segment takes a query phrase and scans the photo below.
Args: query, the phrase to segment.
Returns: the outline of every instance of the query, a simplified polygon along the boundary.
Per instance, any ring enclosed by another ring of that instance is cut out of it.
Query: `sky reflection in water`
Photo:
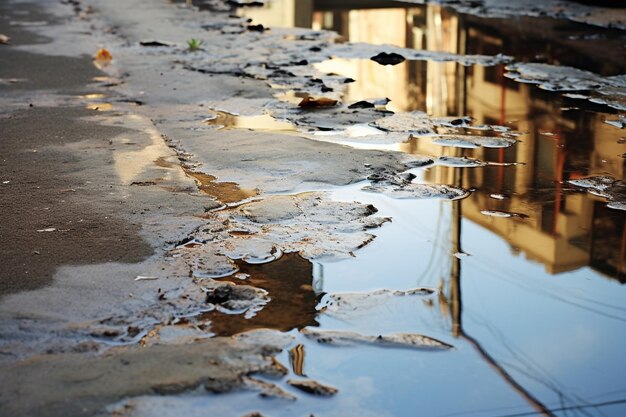
[[[421,286],[441,288],[441,296],[397,300],[342,320],[321,314],[316,318],[322,328],[351,330],[364,333],[417,332],[454,344],[455,350],[443,353],[366,347],[337,348],[319,345],[299,337],[304,345],[304,373],[341,389],[337,397],[321,400],[306,397],[287,407],[251,399],[236,401],[238,410],[266,410],[273,415],[345,415],[410,416],[600,415],[615,416],[626,414],[626,388],[623,349],[626,342],[626,236],[624,211],[606,209],[604,199],[576,192],[562,182],[589,175],[609,175],[623,181],[626,149],[619,141],[626,133],[603,122],[615,117],[615,111],[504,78],[505,67],[464,67],[454,63],[410,62],[387,68],[367,60],[328,60],[317,68],[353,78],[345,102],[377,97],[390,97],[392,111],[421,110],[435,116],[473,116],[476,124],[502,124],[525,133],[518,144],[505,150],[464,150],[445,148],[417,139],[396,148],[414,154],[466,156],[494,162],[524,162],[519,166],[468,168],[435,167],[421,171],[418,180],[477,189],[471,197],[458,202],[396,200],[359,191],[361,184],[332,191],[335,199],[375,204],[380,215],[393,217],[393,222],[376,231],[378,238],[349,261],[315,264],[313,287],[328,292],[358,292],[381,288],[406,289]],[[609,76],[626,72],[623,54],[611,53],[616,45],[623,51],[623,33],[548,19],[492,20],[463,16],[437,6],[394,7],[377,9],[313,10],[313,2],[280,1],[271,3],[285,13],[270,8],[245,10],[250,17],[269,26],[303,25],[335,30],[351,42],[387,43],[402,46],[458,53],[513,55],[517,60],[566,64]],[[527,218],[494,218],[483,215],[480,210],[499,210],[523,213]],[[601,44],[583,37],[591,33],[605,38]],[[504,194],[505,200],[493,200],[492,193]],[[280,361],[289,363],[286,351]],[[460,251],[471,256],[454,257]]]

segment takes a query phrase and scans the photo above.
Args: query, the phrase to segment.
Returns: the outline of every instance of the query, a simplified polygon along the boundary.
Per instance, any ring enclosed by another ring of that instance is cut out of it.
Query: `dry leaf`
[[[318,98],[314,98],[307,96],[298,104],[300,108],[301,107],[313,108],[322,107],[329,107],[337,105],[337,100],[327,98],[323,97]]]
[[[107,49],[103,48],[99,50],[98,50],[96,54],[94,56],[94,64],[100,69],[104,68],[105,67],[110,63],[112,59],[112,55],[111,54]]]

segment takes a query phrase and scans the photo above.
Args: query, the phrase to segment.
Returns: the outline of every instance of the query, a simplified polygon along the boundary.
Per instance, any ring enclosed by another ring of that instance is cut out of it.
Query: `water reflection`
[[[245,281],[235,278],[225,279],[237,284],[250,285],[268,291],[271,301],[252,318],[246,319],[242,314],[226,315],[217,312],[207,313],[204,318],[211,319],[211,331],[220,336],[231,335],[249,330],[261,328],[270,328],[285,331],[302,328],[308,326],[317,326],[316,315],[317,295],[312,288],[313,270],[313,264],[296,254],[285,254],[279,259],[270,263],[262,264],[248,264],[242,261],[238,261],[239,273],[249,277]]]
[[[505,125],[525,133],[517,145],[507,149],[445,150],[428,140],[414,139],[398,147],[404,152],[417,154],[465,156],[498,163],[524,163],[518,167],[491,166],[467,172],[460,186],[479,190],[463,206],[464,216],[504,237],[516,251],[522,251],[531,259],[542,263],[550,273],[569,271],[588,265],[621,282],[626,282],[626,234],[624,214],[604,207],[603,199],[580,194],[563,184],[566,180],[600,174],[624,180],[626,163],[620,130],[603,122],[614,117],[611,110],[540,90],[532,85],[518,83],[504,77],[504,66],[463,66],[452,62],[410,61],[394,66],[382,66],[370,60],[332,59],[317,65],[320,70],[353,78],[356,82],[349,84],[344,100],[349,103],[367,98],[388,97],[392,100],[387,107],[395,111],[421,110],[435,116],[470,115],[476,123]],[[286,15],[274,14],[272,24],[282,26],[307,25],[309,15],[312,28],[334,30],[350,42],[364,42],[463,54],[508,54],[518,60],[570,65],[608,75],[626,72],[626,63],[621,55],[614,52],[617,47],[623,49],[624,37],[623,32],[594,28],[592,32],[604,41],[591,43],[588,36],[589,28],[584,25],[549,19],[522,18],[517,22],[501,19],[485,19],[462,15],[441,6],[404,5],[396,2],[347,2],[342,7],[323,1],[297,3],[286,0],[270,3],[270,7],[245,11],[246,15],[263,22],[280,5]],[[428,171],[423,179],[435,183],[452,183],[457,169],[439,166]],[[526,214],[530,217],[524,223],[484,216],[485,209]],[[511,198],[496,200],[490,194],[501,194]]]
[[[293,125],[287,122],[278,121],[268,115],[243,116],[235,115],[224,112],[217,111],[215,114],[205,120],[205,124],[221,129],[248,129],[274,131],[289,131],[294,132],[296,131]]]
[[[421,207],[420,215],[406,214],[417,205],[385,209],[383,199],[374,203],[386,215],[394,214],[394,221],[422,238],[420,216],[438,220],[428,250],[413,240],[382,231],[378,240],[350,265],[324,265],[324,290],[349,287],[386,286],[426,285],[436,279],[441,290],[438,302],[423,305],[445,319],[445,326],[453,338],[463,341],[531,411],[496,410],[498,401],[522,407],[504,394],[498,384],[481,373],[481,381],[492,394],[475,415],[624,415],[614,405],[623,404],[622,350],[611,345],[623,346],[624,288],[620,285],[626,282],[626,217],[623,211],[608,208],[604,199],[575,191],[566,181],[591,175],[609,175],[624,182],[625,170],[623,131],[604,122],[615,117],[615,111],[506,79],[504,66],[462,66],[455,63],[407,62],[394,66],[381,66],[369,60],[332,59],[317,65],[320,70],[356,79],[349,86],[343,101],[352,102],[369,98],[390,97],[390,109],[399,112],[421,110],[435,116],[472,116],[477,124],[503,125],[525,133],[516,145],[505,149],[447,149],[417,137],[398,146],[403,152],[439,156],[467,157],[502,164],[471,169],[437,166],[427,169],[420,180],[477,189],[468,199],[443,204],[439,210]],[[309,15],[311,28],[335,30],[346,40],[464,54],[508,54],[517,60],[569,65],[607,76],[626,72],[623,55],[624,33],[550,19],[484,19],[461,15],[439,6],[402,5],[396,2],[345,1],[343,8],[330,1],[319,0],[311,2],[275,1],[271,5],[298,5],[284,21],[275,13],[274,25],[289,26]],[[420,403],[431,415],[470,410],[467,391],[472,377],[455,375],[464,385],[447,391],[467,400],[456,405]],[[392,316],[382,325],[422,327],[436,333],[438,319],[424,311],[410,311],[410,318]],[[339,324],[321,316],[320,326],[371,329],[386,319],[371,317],[361,323]],[[272,8],[246,11],[247,15],[262,22]],[[449,357],[445,360],[480,373],[468,357],[464,362]],[[515,218],[485,216],[484,211],[519,213]],[[323,367],[324,359],[312,347],[317,367]],[[408,415],[406,407],[390,408],[400,415]],[[437,369],[427,374],[433,379],[443,371]],[[398,392],[380,388],[383,393],[392,396]],[[442,399],[440,385],[433,396]],[[397,242],[383,244],[384,237]],[[413,244],[413,251],[401,247]],[[466,251],[473,256],[458,257]]]

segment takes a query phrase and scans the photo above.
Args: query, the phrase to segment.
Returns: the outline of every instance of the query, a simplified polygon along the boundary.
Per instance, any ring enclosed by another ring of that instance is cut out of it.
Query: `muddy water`
[[[192,171],[191,169],[185,169],[186,174],[195,180],[200,191],[216,198],[223,203],[227,204],[241,201],[254,196],[257,194],[255,190],[240,189],[237,184],[230,182],[218,182],[214,176]]]
[[[314,291],[312,285],[313,266],[310,261],[305,260],[296,254],[287,254],[270,264],[253,265],[238,261],[239,273],[227,280],[236,284],[244,284],[267,290],[273,300],[251,318],[246,318],[241,315],[224,315],[217,312],[208,313],[205,317],[211,321],[211,330],[218,335],[230,335],[257,328],[270,328],[285,331],[318,325],[316,320],[317,312],[315,308],[318,302],[317,295]]]
[[[453,62],[411,61],[384,67],[370,60],[331,59],[316,65],[318,70],[354,79],[343,96],[344,102],[386,97],[392,100],[386,108],[396,112],[422,111],[434,117],[472,116],[471,126],[450,126],[447,134],[500,136],[475,126],[500,125],[522,133],[514,146],[496,149],[448,147],[419,136],[383,148],[413,154],[479,160],[487,164],[461,168],[442,163],[413,170],[416,182],[457,185],[474,191],[468,198],[456,201],[394,199],[361,191],[363,184],[329,189],[336,200],[369,202],[394,221],[375,232],[378,238],[349,261],[309,263],[293,254],[267,265],[240,265],[252,285],[268,290],[272,301],[251,319],[211,315],[219,335],[265,326],[295,333],[299,345],[279,358],[295,377],[305,375],[338,388],[339,394],[326,400],[304,395],[295,403],[261,400],[250,394],[229,394],[218,399],[194,396],[153,400],[144,406],[146,415],[160,407],[200,415],[209,404],[222,415],[241,415],[254,409],[275,416],[310,415],[434,416],[593,415],[619,416],[626,414],[626,363],[623,359],[626,331],[626,212],[608,207],[604,197],[583,192],[567,181],[597,175],[625,180],[625,130],[605,122],[619,119],[619,110],[507,79],[505,66],[464,66]],[[313,2],[272,2],[274,8],[244,9],[247,16],[268,26],[307,25],[314,28],[335,30],[347,40],[463,54],[508,54],[519,62],[541,62],[571,66],[605,76],[626,73],[624,33],[551,19],[479,19],[436,6],[408,6],[383,2],[380,9],[360,8],[315,9]],[[344,348],[317,343],[294,331],[307,326],[372,335],[400,332],[424,334],[454,346],[451,351],[437,352],[355,345]],[[365,301],[335,313],[316,308],[323,294],[364,293],[380,289],[405,290],[418,287],[433,288],[436,293],[417,297],[392,297],[384,302]],[[266,121],[254,127],[254,119],[218,123],[228,128],[267,129]],[[353,146],[372,147],[357,141]]]

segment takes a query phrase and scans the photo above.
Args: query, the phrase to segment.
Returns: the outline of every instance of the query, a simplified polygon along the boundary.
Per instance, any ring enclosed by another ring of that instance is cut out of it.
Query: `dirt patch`
[[[28,30],[29,27],[33,27],[42,24],[48,24],[55,23],[56,19],[52,16],[41,11],[40,5],[26,3],[4,2],[0,5],[0,32],[11,37],[10,44],[14,45],[41,44],[51,41],[46,37]],[[5,59],[5,49],[0,59]]]
[[[0,249],[3,267],[0,271],[0,295],[38,288],[50,282],[56,267],[67,264],[83,264],[109,262],[136,262],[153,253],[151,247],[138,236],[139,227],[118,218],[113,210],[98,204],[99,192],[86,192],[88,174],[81,181],[76,174],[89,171],[89,166],[78,156],[60,150],[57,146],[87,140],[95,146],[108,146],[109,139],[125,130],[120,128],[100,126],[77,118],[93,114],[87,110],[75,108],[40,108],[34,107],[0,119],[0,131],[2,132],[0,170],[2,174],[0,213]],[[105,165],[110,161],[98,161]]]
[[[92,57],[71,57],[42,55],[13,49],[3,49],[0,58],[0,79],[19,79],[23,81],[0,86],[0,90],[19,90],[50,89],[66,91],[70,89],[75,89],[77,85],[84,86],[92,81],[94,77],[102,74],[92,65]]]
[[[186,174],[193,178],[196,182],[200,191],[209,195],[226,204],[239,202],[240,201],[258,195],[258,191],[251,189],[243,189],[233,182],[219,182],[215,176],[210,175],[199,172],[195,172],[189,169],[185,169]]]
[[[243,386],[243,375],[254,373],[272,373],[276,362],[272,356],[282,350],[292,339],[274,332],[264,332],[245,336],[207,340],[184,346],[160,346],[124,351],[117,354],[94,358],[79,354],[40,356],[0,370],[0,405],[6,415],[43,417],[93,415],[107,405],[128,397],[151,394],[175,394],[203,386],[208,392],[226,392]]]
[[[3,45],[0,57],[0,80],[13,80],[17,82],[0,83],[0,91],[51,89],[58,90],[74,90],[85,87],[95,76],[102,75],[92,64],[89,56],[78,57],[58,56],[38,54],[17,49],[12,46],[43,44],[51,42],[50,38],[34,33],[35,28],[59,23],[57,18],[51,15],[43,13],[39,5],[31,4],[19,4],[3,2],[7,4],[0,4],[0,32],[10,37],[10,45]]]

